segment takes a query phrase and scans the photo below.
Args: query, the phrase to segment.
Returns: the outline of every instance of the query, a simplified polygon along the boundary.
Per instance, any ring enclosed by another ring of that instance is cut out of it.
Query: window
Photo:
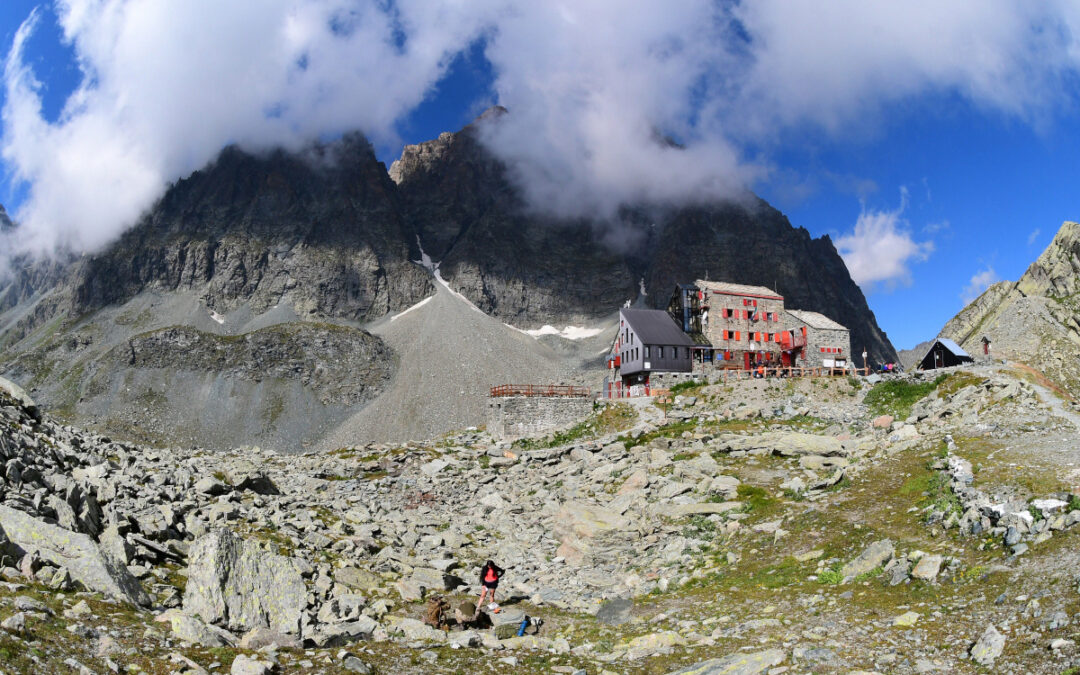
[[[646,359],[650,358],[650,347],[646,346],[644,349],[644,355]]]

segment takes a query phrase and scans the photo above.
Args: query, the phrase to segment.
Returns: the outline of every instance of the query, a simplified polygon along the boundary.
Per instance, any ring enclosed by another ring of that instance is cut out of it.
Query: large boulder
[[[285,634],[298,634],[306,602],[306,589],[300,571],[292,559],[269,553],[226,529],[217,529],[195,541],[189,552],[188,578],[183,603],[185,612],[233,631],[245,632],[262,626]]]
[[[617,536],[635,530],[633,521],[615,511],[598,505],[575,501],[565,503],[555,517],[554,536],[562,542],[557,553],[565,558],[568,563],[581,565],[600,543],[609,536]]]
[[[37,405],[20,386],[4,378],[0,377],[0,395],[5,395],[12,399],[36,420],[40,420],[40,413]]]
[[[37,551],[40,557],[59,567],[65,567],[72,577],[89,590],[100,592],[107,596],[141,606],[150,606],[151,598],[122,562],[103,549],[87,535],[76,533],[44,522],[21,511],[0,504],[0,540],[6,537],[10,545],[25,553]]]
[[[722,446],[731,451],[761,451],[788,457],[794,457],[808,455],[817,455],[825,457],[845,456],[850,453],[839,439],[832,437],[806,433],[783,431],[773,431],[747,437],[735,436],[723,439]]]

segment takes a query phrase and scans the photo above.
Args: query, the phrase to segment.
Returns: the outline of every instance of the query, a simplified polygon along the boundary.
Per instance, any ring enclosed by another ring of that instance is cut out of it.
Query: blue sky
[[[537,9],[498,0],[479,0],[465,13],[415,1],[314,0],[298,12],[289,0],[267,0],[256,19],[239,6],[222,9],[207,1],[144,6],[124,0],[71,0],[60,8],[30,0],[6,0],[0,6],[0,51],[9,57],[2,90],[4,171],[0,200],[22,220],[38,249],[65,245],[92,250],[108,243],[172,181],[203,165],[228,141],[254,146],[292,145],[359,127],[374,141],[379,157],[389,165],[403,146],[458,129],[493,102],[507,104],[519,125],[490,140],[493,149],[517,168],[526,192],[540,204],[559,202],[560,215],[609,210],[628,194],[675,200],[727,193],[746,184],[813,235],[833,237],[895,347],[905,348],[930,337],[970,299],[994,279],[1017,279],[1051,240],[1063,220],[1080,220],[1080,124],[1077,120],[1080,13],[1063,1],[1033,11],[1022,3],[1004,3],[989,11],[973,1],[942,10],[929,2],[914,2],[908,10],[845,0],[811,9],[767,0],[752,5],[688,0],[668,4],[643,1],[632,18],[615,3]],[[654,147],[641,130],[649,125],[687,142],[683,155]],[[36,8],[36,21],[17,32]]]

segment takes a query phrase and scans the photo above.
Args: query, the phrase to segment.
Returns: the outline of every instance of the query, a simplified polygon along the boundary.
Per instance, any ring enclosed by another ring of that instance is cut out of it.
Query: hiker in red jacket
[[[480,597],[477,605],[483,607],[485,596],[490,592],[490,602],[495,603],[495,592],[500,578],[504,574],[505,570],[497,566],[492,560],[488,560],[480,570],[480,581],[482,588]]]

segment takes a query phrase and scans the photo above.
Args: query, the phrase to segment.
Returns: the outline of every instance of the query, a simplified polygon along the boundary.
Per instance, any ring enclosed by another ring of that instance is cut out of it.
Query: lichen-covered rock
[[[970,653],[972,660],[979,664],[987,667],[991,667],[996,659],[1002,653],[1005,642],[1004,636],[992,625],[988,625],[981,637],[971,649]]]
[[[844,583],[848,583],[860,575],[868,573],[885,563],[893,557],[895,550],[893,542],[887,538],[873,543],[869,546],[856,558],[844,565],[841,571]]]
[[[190,549],[188,575],[183,604],[185,612],[201,617],[205,621],[236,631],[248,631],[258,627],[266,627],[285,634],[299,633],[302,615],[307,603],[305,586],[299,570],[291,559],[264,551],[226,529],[218,529],[197,540]]]
[[[173,635],[180,640],[187,643],[209,647],[234,646],[235,641],[228,632],[214,626],[207,624],[198,618],[176,610],[172,610],[161,618],[167,617]]]
[[[0,504],[0,529],[10,542],[24,552],[37,551],[41,558],[61,567],[65,567],[72,578],[90,590],[140,606],[150,606],[150,597],[122,563],[100,547],[88,536],[48,524],[21,511]]]

